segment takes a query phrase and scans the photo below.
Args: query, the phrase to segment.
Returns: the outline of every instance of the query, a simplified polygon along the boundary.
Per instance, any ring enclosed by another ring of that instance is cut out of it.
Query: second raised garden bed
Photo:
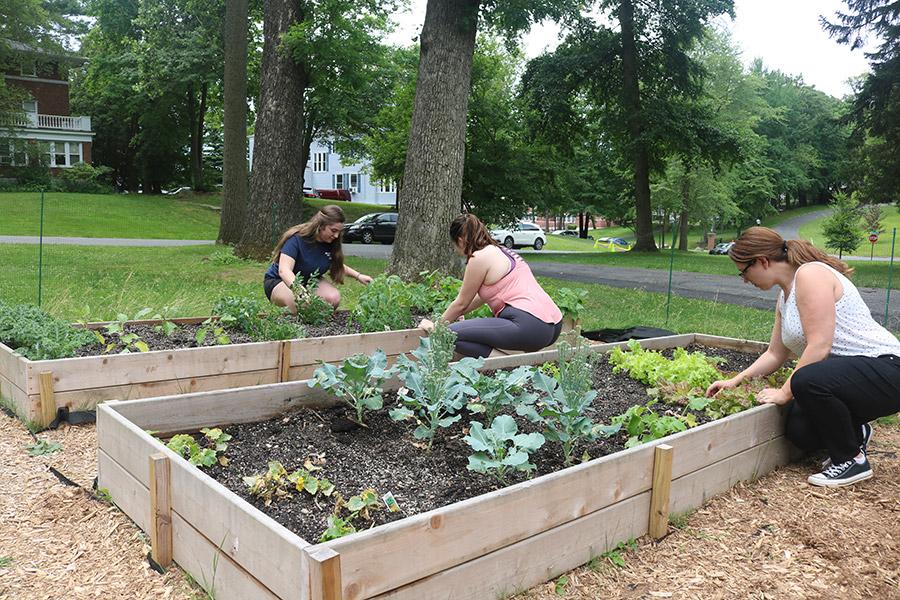
[[[329,397],[301,381],[148,400],[106,403],[98,407],[99,485],[107,489],[117,504],[152,538],[155,558],[164,564],[174,559],[218,598],[273,598],[306,600],[427,599],[449,598],[479,600],[510,595],[584,563],[630,538],[646,534],[663,535],[669,514],[688,511],[742,480],[757,478],[789,460],[792,446],[784,439],[782,414],[775,406],[761,406],[646,444],[597,458],[568,468],[328,542],[309,543],[165,447],[148,429],[161,435],[229,424],[258,422],[277,417],[292,408],[329,405]],[[697,344],[760,353],[766,344],[692,334],[642,341],[643,348],[662,349]],[[555,360],[556,351],[488,359],[482,369],[500,369]],[[595,351],[609,351],[615,344],[596,346]]]

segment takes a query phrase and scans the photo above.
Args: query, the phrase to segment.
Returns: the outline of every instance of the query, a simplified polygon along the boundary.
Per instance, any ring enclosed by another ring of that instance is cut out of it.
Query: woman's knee
[[[326,302],[335,308],[339,305],[341,298],[339,290],[332,286],[325,287],[321,286],[316,289],[316,294]]]
[[[799,368],[795,371],[791,377],[791,392],[795,399],[801,403],[808,399],[811,395],[811,387],[815,385],[822,375],[819,362]]]

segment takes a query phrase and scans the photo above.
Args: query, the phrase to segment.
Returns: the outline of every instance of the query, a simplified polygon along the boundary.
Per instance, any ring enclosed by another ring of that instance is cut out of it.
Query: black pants
[[[833,357],[802,367],[793,374],[791,387],[794,397],[788,408],[786,435],[797,447],[806,450],[826,449],[835,465],[857,456],[862,440],[862,423],[900,411],[900,356],[885,355],[876,358],[857,356]]]
[[[529,352],[539,350],[555,342],[561,333],[562,322],[551,324],[544,322],[529,313],[508,305],[496,317],[478,318],[451,323],[450,329],[457,333],[456,351],[465,356],[482,358],[489,356],[494,348]]]

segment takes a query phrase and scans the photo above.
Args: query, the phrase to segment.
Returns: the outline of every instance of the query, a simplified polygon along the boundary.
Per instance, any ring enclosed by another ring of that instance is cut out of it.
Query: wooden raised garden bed
[[[134,353],[31,361],[0,342],[0,396],[11,400],[18,415],[25,420],[45,425],[54,420],[58,407],[67,407],[71,410],[92,409],[100,402],[116,399],[126,400],[275,383],[303,379],[310,376],[320,361],[338,361],[360,352],[368,354],[381,347],[390,358],[416,348],[423,331],[416,329],[395,331],[237,344]],[[170,319],[177,325],[193,325],[203,322],[205,318]],[[162,321],[129,321],[129,324],[155,325]],[[104,324],[98,323],[88,327],[99,328]]]
[[[107,489],[118,506],[151,536],[154,558],[164,565],[174,559],[219,599],[272,598],[307,600],[491,599],[513,594],[584,563],[627,539],[650,533],[658,537],[665,532],[668,515],[690,510],[740,481],[756,478],[789,461],[792,448],[784,437],[782,413],[773,405],[760,406],[650,443],[614,453],[492,492],[324,543],[308,543],[168,449],[147,430],[161,434],[191,431],[204,427],[268,420],[291,408],[328,404],[329,398],[301,381],[145,400],[109,402],[98,406],[99,486]],[[766,344],[694,334],[644,340],[641,345],[652,350],[695,344],[759,353]],[[557,352],[543,352],[487,359],[483,369],[499,369],[554,360]],[[607,351],[622,344],[596,345],[595,351]]]

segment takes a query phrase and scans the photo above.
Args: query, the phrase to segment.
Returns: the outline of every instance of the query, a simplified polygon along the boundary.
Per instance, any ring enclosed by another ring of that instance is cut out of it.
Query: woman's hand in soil
[[[373,281],[373,277],[360,273],[359,273],[356,278],[358,281],[364,285],[368,285],[369,284]]]
[[[768,404],[783,405],[790,401],[791,397],[781,388],[766,388],[757,394],[756,399],[760,404]]]
[[[705,393],[706,397],[711,397],[718,393],[721,389],[730,389],[736,387],[740,383],[740,379],[735,378],[724,380],[719,380],[712,383],[707,389]]]
[[[428,319],[424,319],[419,323],[418,327],[429,333],[434,329],[434,323]]]

